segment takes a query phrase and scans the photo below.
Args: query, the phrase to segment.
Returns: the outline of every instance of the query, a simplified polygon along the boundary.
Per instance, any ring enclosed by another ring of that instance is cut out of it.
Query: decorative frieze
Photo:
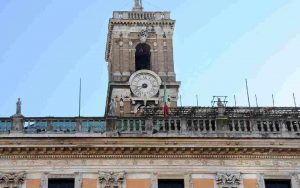
[[[99,180],[101,187],[102,188],[121,188],[123,183],[125,179],[125,172],[123,171],[121,172],[100,172],[99,175]]]
[[[14,172],[6,173],[0,172],[0,186],[9,187],[9,188],[18,187],[24,183],[25,179],[25,172],[16,172],[18,173]]]

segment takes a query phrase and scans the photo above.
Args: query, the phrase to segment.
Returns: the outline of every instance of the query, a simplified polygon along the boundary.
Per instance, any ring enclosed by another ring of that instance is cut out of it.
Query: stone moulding
[[[212,158],[241,159],[291,159],[300,159],[300,148],[265,148],[253,147],[249,148],[245,147],[180,147],[173,146],[157,147],[123,147],[119,146],[113,147],[78,147],[74,146],[58,147],[27,147],[22,146],[18,147],[14,146],[7,146],[5,147],[0,147],[0,159],[44,159],[51,158],[49,159],[60,158]]]
[[[223,185],[236,186],[240,185],[242,178],[241,179],[241,174],[239,173],[232,173],[227,172],[223,173],[217,173],[216,177],[215,179],[217,184],[223,186]]]
[[[17,172],[19,173],[14,172],[6,173],[0,172],[0,186],[2,185],[10,187],[16,187],[23,184],[25,180],[25,172]]]
[[[121,172],[99,172],[99,181],[101,185],[101,188],[121,188],[123,183],[125,179],[125,172],[123,171]]]

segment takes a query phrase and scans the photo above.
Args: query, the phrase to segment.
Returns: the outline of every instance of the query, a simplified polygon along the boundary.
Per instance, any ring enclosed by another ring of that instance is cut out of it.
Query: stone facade
[[[144,12],[140,1],[136,0],[133,11],[115,12],[110,20],[106,54],[109,71],[109,78],[106,117],[46,117],[36,118],[24,117],[21,113],[21,101],[18,99],[16,114],[12,117],[0,118],[0,188],[48,188],[50,179],[73,179],[75,188],[158,188],[159,180],[184,180],[184,188],[265,188],[265,180],[279,179],[288,180],[293,188],[299,188],[300,166],[300,108],[258,108],[226,107],[221,100],[217,100],[218,107],[176,107],[179,87],[174,71],[172,38],[175,21],[170,18],[170,12]],[[146,70],[151,74],[157,75],[162,81],[156,97],[160,102],[156,103],[150,99],[135,99],[130,88],[129,78],[135,73],[135,47],[141,43],[151,46],[151,70]],[[164,89],[163,81],[168,91],[170,112],[165,116],[161,108]]]

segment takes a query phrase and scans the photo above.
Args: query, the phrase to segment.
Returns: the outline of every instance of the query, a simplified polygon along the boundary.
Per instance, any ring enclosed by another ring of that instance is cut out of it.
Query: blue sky
[[[145,11],[168,10],[172,12],[172,18],[177,20],[174,37],[174,46],[175,66],[178,80],[183,81],[180,89],[183,105],[196,105],[196,93],[199,97],[199,105],[204,106],[209,106],[213,95],[229,95],[229,106],[234,104],[233,95],[236,95],[238,105],[247,106],[247,100],[245,88],[245,78],[248,78],[251,103],[255,104],[254,94],[258,95],[259,106],[272,106],[272,92],[275,97],[275,105],[280,106],[293,106],[292,92],[296,95],[297,101],[300,105],[300,0],[175,0],[143,0]],[[131,10],[134,0],[28,0],[24,1],[16,0],[0,0],[0,116],[12,116],[15,112],[15,103],[20,96],[23,102],[22,111],[25,116],[78,116],[78,96],[79,78],[82,77],[82,114],[86,116],[102,116],[104,112],[107,88],[107,64],[104,59],[105,47],[108,21],[114,10]]]

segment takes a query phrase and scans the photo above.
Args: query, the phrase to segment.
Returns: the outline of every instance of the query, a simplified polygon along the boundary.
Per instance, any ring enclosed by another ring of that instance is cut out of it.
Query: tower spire
[[[142,0],[134,0],[135,4],[134,8],[133,6],[133,11],[143,11],[142,2]]]

